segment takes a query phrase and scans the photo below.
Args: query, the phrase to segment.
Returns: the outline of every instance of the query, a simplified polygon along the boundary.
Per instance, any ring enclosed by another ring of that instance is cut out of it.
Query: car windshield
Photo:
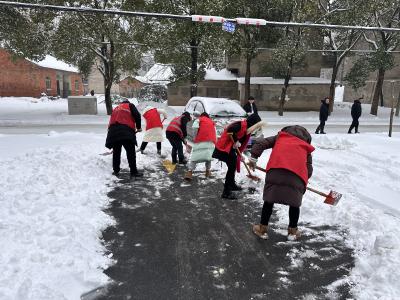
[[[246,115],[246,114],[242,107],[238,104],[232,101],[233,102],[218,102],[212,103],[209,114],[212,116],[217,117],[242,117]]]

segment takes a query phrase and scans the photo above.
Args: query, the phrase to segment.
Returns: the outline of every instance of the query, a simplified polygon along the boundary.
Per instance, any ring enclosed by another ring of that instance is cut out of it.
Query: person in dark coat
[[[141,132],[141,116],[137,109],[133,104],[126,100],[114,108],[110,118],[106,142],[105,146],[110,149],[113,149],[113,174],[118,176],[120,171],[120,159],[122,146],[125,149],[130,170],[131,177],[140,177],[144,175],[137,171],[135,146],[137,145],[136,138],[136,132]]]
[[[226,163],[228,168],[225,179],[224,189],[221,197],[227,199],[234,199],[238,198],[231,192],[243,190],[242,188],[235,183],[235,176],[236,170],[240,171],[239,167],[241,162],[239,161],[236,153],[237,149],[241,152],[245,149],[249,140],[251,133],[261,127],[263,123],[257,114],[253,114],[243,120],[234,122],[227,126],[221,136],[218,138],[214,152],[212,157],[217,159]]]
[[[250,115],[254,113],[254,114],[258,114],[258,110],[256,105],[255,102],[255,98],[252,96],[251,95],[248,99],[248,101],[243,107],[244,110],[246,111],[247,115]]]
[[[321,133],[322,134],[327,134],[324,132],[325,122],[327,121],[329,113],[329,101],[330,101],[329,97],[324,98],[326,99],[321,100],[321,103],[319,117],[320,123],[315,132],[317,134]]]
[[[261,220],[259,224],[253,226],[253,232],[261,238],[266,239],[269,220],[275,203],[283,204],[289,206],[289,216],[288,239],[297,239],[300,235],[298,228],[298,223],[303,194],[305,193],[308,180],[312,175],[313,170],[311,153],[315,150],[311,143],[311,136],[305,128],[297,125],[284,127],[277,135],[258,140],[252,147],[249,165],[253,170],[258,159],[262,154],[264,150],[272,148],[272,150],[266,169],[265,185],[263,194],[264,204],[262,209]]]
[[[348,131],[349,135],[350,134],[352,133],[353,128],[355,128],[355,133],[359,133],[358,129],[359,123],[359,118],[361,117],[362,111],[361,101],[359,101],[363,99],[362,97],[360,98],[354,101],[354,102],[351,109],[352,123]]]
[[[169,124],[166,130],[166,137],[169,141],[172,147],[171,155],[173,164],[178,164],[177,156],[178,154],[179,164],[182,165],[188,164],[184,156],[183,149],[183,144],[188,147],[186,139],[187,135],[187,123],[192,120],[189,112],[184,112],[181,116],[175,117]]]

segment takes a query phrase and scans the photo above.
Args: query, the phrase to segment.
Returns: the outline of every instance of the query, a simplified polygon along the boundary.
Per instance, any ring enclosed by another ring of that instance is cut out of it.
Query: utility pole
[[[389,132],[389,137],[393,136],[392,135],[393,120],[394,114],[394,101],[395,103],[394,96],[394,85],[395,81],[392,80],[391,83],[391,88],[392,102],[390,115]]]

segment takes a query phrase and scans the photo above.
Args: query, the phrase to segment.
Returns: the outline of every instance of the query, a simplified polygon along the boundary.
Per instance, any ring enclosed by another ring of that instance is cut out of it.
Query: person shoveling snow
[[[268,224],[273,210],[274,203],[284,204],[289,206],[289,215],[288,240],[295,240],[300,237],[300,233],[297,227],[299,218],[303,194],[305,193],[308,180],[312,175],[313,170],[311,153],[316,149],[311,144],[311,136],[307,130],[303,127],[296,125],[284,127],[276,136],[272,136],[258,141],[253,145],[249,166],[254,169],[256,165],[257,160],[262,154],[264,150],[272,148],[272,152],[269,159],[266,169],[267,171],[263,195],[264,203],[262,211],[260,224],[253,225],[253,233],[263,239],[267,239]]]

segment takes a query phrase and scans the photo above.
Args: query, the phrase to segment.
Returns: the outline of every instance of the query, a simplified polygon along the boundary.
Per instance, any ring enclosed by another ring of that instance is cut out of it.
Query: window
[[[47,90],[51,90],[51,81],[50,77],[46,77],[45,81],[46,87]]]
[[[79,91],[79,81],[77,80],[75,80],[75,91]]]

